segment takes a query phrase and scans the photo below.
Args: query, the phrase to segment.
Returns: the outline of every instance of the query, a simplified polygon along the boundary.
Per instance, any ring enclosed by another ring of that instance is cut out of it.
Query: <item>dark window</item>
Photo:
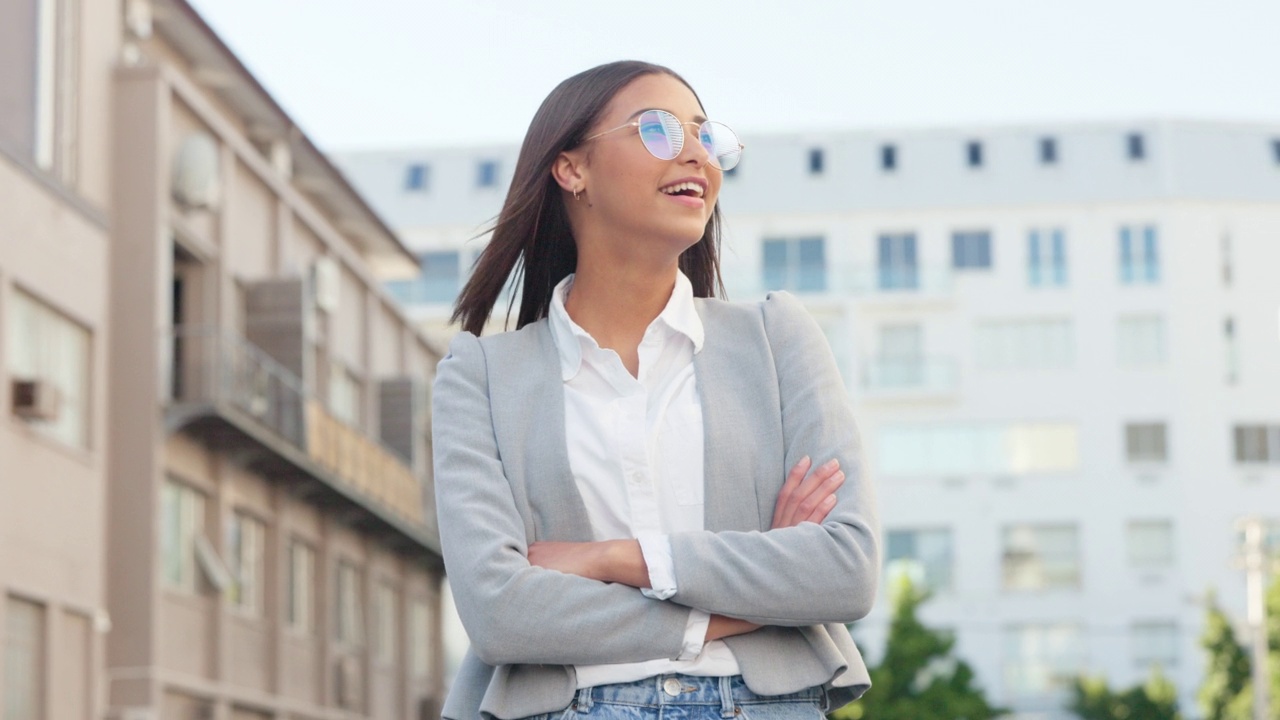
[[[0,141],[27,158],[35,158],[38,140],[37,109],[40,94],[39,21],[41,3],[33,0],[19,0],[0,3],[0,71]]]
[[[991,265],[990,233],[986,231],[957,231],[952,234],[952,264],[955,269],[989,269]]]
[[[967,163],[969,167],[981,167],[983,164],[983,147],[981,142],[975,141],[971,141],[967,143]]]
[[[824,151],[820,148],[809,149],[809,173],[815,175],[824,173]]]
[[[498,165],[497,161],[491,160],[484,160],[479,162],[477,169],[477,185],[482,188],[493,187],[497,185],[498,177]]]
[[[1234,429],[1234,455],[1237,463],[1280,463],[1280,425],[1236,425]]]
[[[763,253],[762,278],[767,290],[784,289],[799,292],[825,292],[827,288],[826,275],[825,242],[823,237],[806,237],[794,239],[764,239],[762,248]]]
[[[1272,146],[1273,158],[1276,163],[1280,165],[1280,139],[1273,139],[1271,144]]]
[[[429,180],[429,167],[424,164],[412,164],[407,167],[404,188],[409,191],[424,191],[427,189]]]
[[[1040,138],[1039,147],[1040,160],[1042,164],[1056,164],[1058,160],[1057,143],[1056,139],[1051,137]]]
[[[897,159],[896,146],[891,144],[886,144],[881,147],[880,162],[882,170],[891,171],[896,169],[897,165]]]
[[[1128,158],[1132,160],[1141,160],[1146,157],[1144,137],[1141,133],[1130,133],[1127,137],[1127,148]]]
[[[917,248],[915,233],[887,233],[879,236],[877,264],[878,278],[878,289],[883,290],[915,290],[919,288],[919,268],[917,262]]]
[[[1125,426],[1126,456],[1130,462],[1165,462],[1167,458],[1167,432],[1165,423],[1134,423]]]

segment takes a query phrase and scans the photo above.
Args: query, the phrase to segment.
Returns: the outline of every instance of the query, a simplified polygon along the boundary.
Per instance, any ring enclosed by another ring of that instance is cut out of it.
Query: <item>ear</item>
[[[586,155],[581,151],[576,149],[560,153],[553,163],[551,172],[558,185],[565,191],[571,193],[577,190],[585,190],[587,182]]]

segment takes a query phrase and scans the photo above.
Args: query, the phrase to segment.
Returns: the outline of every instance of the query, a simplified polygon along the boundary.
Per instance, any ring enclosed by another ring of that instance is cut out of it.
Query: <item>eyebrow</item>
[[[673,111],[664,108],[656,107],[646,107],[632,113],[627,119],[628,122],[635,120],[640,115],[649,110],[662,110],[669,113],[678,118],[680,116]],[[707,121],[706,117],[700,114],[691,117],[691,121],[700,124]]]

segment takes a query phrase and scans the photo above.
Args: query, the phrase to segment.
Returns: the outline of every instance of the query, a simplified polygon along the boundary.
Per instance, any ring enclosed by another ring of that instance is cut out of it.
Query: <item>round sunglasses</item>
[[[735,132],[725,124],[709,120],[701,123],[683,122],[666,110],[652,109],[641,112],[636,120],[585,138],[584,143],[602,136],[627,127],[637,127],[640,139],[650,154],[661,160],[673,160],[681,153],[685,140],[684,124],[697,125],[699,141],[708,153],[711,165],[723,171],[729,171],[739,163],[744,148]]]

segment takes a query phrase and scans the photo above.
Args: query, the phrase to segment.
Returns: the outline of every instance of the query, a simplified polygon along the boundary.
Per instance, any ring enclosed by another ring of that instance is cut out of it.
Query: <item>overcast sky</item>
[[[1280,121],[1280,0],[892,0],[756,2],[721,0],[676,3],[588,0],[191,0],[201,13],[309,135],[326,151],[519,141],[537,105],[561,79],[601,62],[632,57],[666,64],[684,75],[700,93],[711,117],[725,121],[749,139],[752,132],[1051,121],[1148,119],[1161,117]]]

